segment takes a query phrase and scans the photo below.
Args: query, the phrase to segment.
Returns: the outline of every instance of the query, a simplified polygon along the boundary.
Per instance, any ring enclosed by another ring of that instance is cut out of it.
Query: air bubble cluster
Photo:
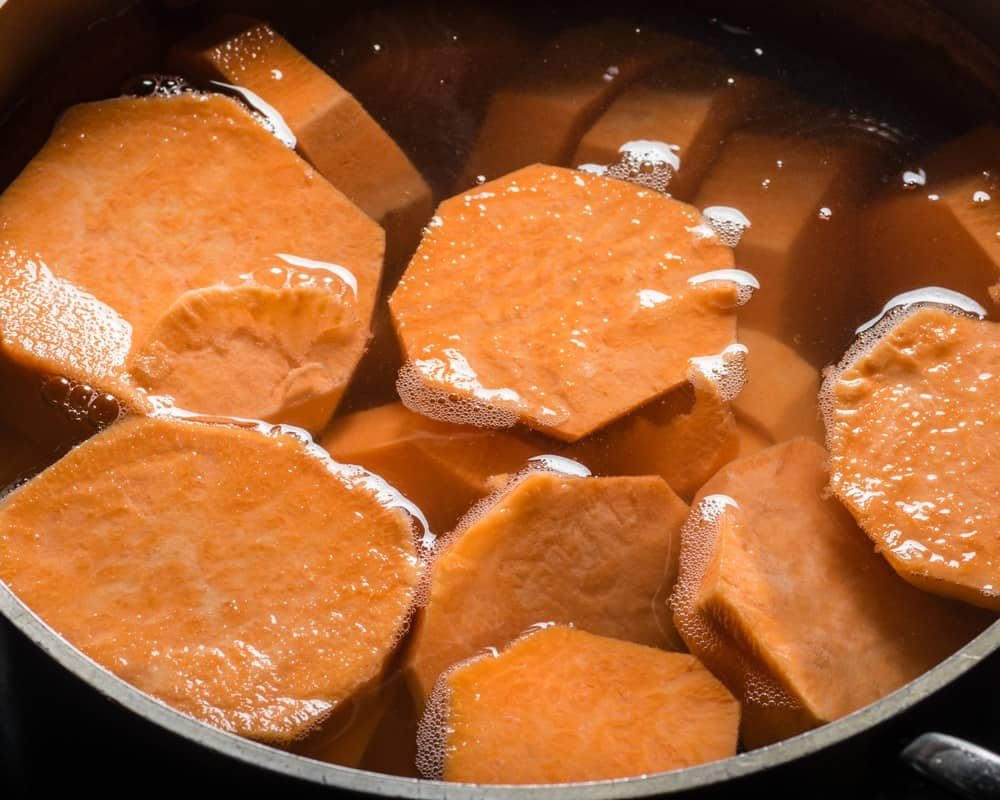
[[[707,382],[722,401],[730,401],[737,397],[747,383],[747,368],[746,363],[748,348],[741,344],[731,344],[717,355],[694,357],[689,360],[688,381],[694,386],[703,385]]]
[[[680,168],[680,159],[676,152],[676,147],[663,142],[647,140],[637,140],[624,143],[619,149],[619,161],[609,165],[602,165],[591,163],[580,164],[577,169],[581,171],[625,181],[666,194],[673,176]]]
[[[723,244],[734,249],[740,242],[743,235],[751,226],[750,220],[738,209],[726,206],[713,206],[703,209],[702,214],[707,225]]]
[[[701,284],[717,282],[728,282],[737,285],[736,305],[741,306],[747,303],[752,297],[755,291],[760,288],[760,283],[754,275],[744,270],[736,269],[721,269],[698,274],[688,279],[689,285],[696,286]]]
[[[121,417],[124,412],[120,403],[113,395],[100,392],[89,385],[60,376],[53,376],[44,380],[41,387],[42,398],[47,404],[60,410],[68,420],[74,423],[86,422],[96,430],[103,429]]]
[[[155,74],[144,74],[133,77],[121,87],[121,93],[126,96],[133,97],[171,97],[194,91],[193,87],[183,78],[175,75]]]
[[[452,730],[449,726],[450,702],[448,680],[459,664],[443,672],[438,678],[433,689],[427,699],[424,712],[417,726],[417,749],[415,763],[420,775],[431,780],[442,780],[447,750],[447,739]]]
[[[410,410],[436,420],[455,424],[494,429],[511,427],[518,421],[518,415],[510,409],[497,407],[484,402],[434,387],[428,386],[422,372],[413,362],[407,362],[399,371],[396,386],[401,401]]]

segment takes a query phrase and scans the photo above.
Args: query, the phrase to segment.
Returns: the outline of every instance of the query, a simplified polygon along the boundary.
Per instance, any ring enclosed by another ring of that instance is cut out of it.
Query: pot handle
[[[925,733],[917,738],[902,751],[901,759],[919,773],[940,786],[967,800],[986,800],[1000,798],[1000,756],[962,739],[938,733]]]

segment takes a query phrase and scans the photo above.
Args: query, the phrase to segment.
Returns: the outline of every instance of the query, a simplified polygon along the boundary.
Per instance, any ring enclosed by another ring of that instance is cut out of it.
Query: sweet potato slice
[[[357,361],[357,353],[367,337],[366,327],[358,318],[351,289],[335,279],[334,288],[320,284],[273,287],[257,284],[196,290],[183,294],[154,327],[147,342],[132,357],[132,372],[141,385],[155,394],[184,398],[185,403],[203,413],[246,417],[273,422],[282,421],[315,431],[323,427],[345,389]]]
[[[823,496],[827,481],[825,450],[810,439],[797,438],[730,463],[702,488],[683,532],[679,577],[671,599],[675,623],[688,646],[744,703],[741,739],[749,747],[757,747],[823,724],[879,699],[938,663],[982,630],[990,620],[986,614],[914,589],[892,572],[837,501]]]
[[[770,93],[771,85],[768,81],[732,70],[723,64],[709,61],[671,61],[639,79],[615,100],[582,138],[571,163],[577,165],[584,163],[611,164],[619,159],[619,147],[628,142],[638,140],[662,141],[676,148],[681,165],[669,181],[670,195],[683,200],[692,199],[705,174],[719,153],[729,133],[736,127],[745,123],[748,116]]]
[[[741,314],[741,323],[787,342],[791,341],[815,363],[826,363],[837,356],[850,340],[851,329],[843,324],[862,296],[860,276],[851,271],[859,258],[856,242],[859,224],[857,208],[874,173],[879,152],[862,140],[780,133],[755,127],[732,134],[701,185],[694,202],[698,207],[723,206],[739,209],[752,222],[734,251],[738,265],[758,277],[761,287]]]
[[[432,778],[475,783],[553,783],[613,779],[688,767],[735,755],[740,708],[738,702],[692,655],[667,652],[555,625],[524,637],[498,655],[470,660],[442,678],[440,707],[432,707],[423,723],[420,762]]]
[[[747,383],[731,403],[737,417],[751,423],[776,443],[800,436],[808,436],[822,443],[824,435],[818,400],[820,381],[819,371],[788,345],[768,334],[740,326],[738,333],[739,342],[747,347]]]
[[[518,472],[531,457],[541,454],[541,450],[527,440],[510,433],[434,421],[408,410],[399,402],[338,418],[323,436],[321,443],[336,460],[345,463],[359,464],[384,478],[420,507],[434,531],[444,532],[452,530],[464,512],[476,501],[493,491],[489,481],[493,475]]]
[[[410,371],[400,389],[405,403],[418,408],[428,394],[455,398],[493,410],[500,421],[516,419],[565,441],[574,441],[687,381],[691,358],[717,354],[734,343],[738,286],[728,281],[689,282],[698,274],[732,267],[732,253],[705,227],[697,210],[663,195],[622,181],[536,164],[443,203],[389,303]]]
[[[351,94],[265,23],[238,16],[225,16],[206,30],[173,48],[170,60],[173,69],[202,81],[218,81],[250,90],[275,109],[295,134],[298,152],[321,174],[387,230],[387,262],[399,270],[418,242],[421,228],[430,217],[433,205],[429,187],[401,149]]]
[[[243,428],[162,418],[130,417],[90,439],[0,503],[0,578],[36,613],[85,654],[140,689],[205,722],[251,738],[282,743],[300,737],[381,672],[408,619],[422,571],[410,517],[371,488],[371,477],[338,465],[296,437]]]
[[[899,575],[924,590],[959,599],[997,611],[1000,607],[1000,541],[995,522],[1000,511],[1000,458],[996,447],[1000,437],[1000,400],[996,389],[1000,366],[1000,324],[953,315],[940,308],[929,307],[891,317],[862,337],[824,384],[833,489]]]
[[[729,404],[721,398],[716,387],[701,381],[695,384],[686,384],[621,420],[562,450],[561,454],[585,464],[596,475],[660,475],[680,497],[689,501],[705,481],[736,456],[739,444],[737,425]]]
[[[421,612],[407,658],[408,679],[419,705],[423,703],[440,672],[488,647],[502,647],[537,622],[571,623],[591,632],[668,648],[674,641],[673,631],[662,631],[653,613],[652,599],[665,578],[675,573],[677,536],[688,508],[659,477],[582,478],[537,471],[519,480],[491,507],[476,514],[467,526],[460,529],[434,560],[428,600]]]
[[[946,286],[967,295],[987,306],[1000,297],[1000,205],[1000,164],[996,155],[1000,144],[1000,128],[985,126],[975,129],[928,155],[919,168],[906,171],[898,184],[886,189],[868,213],[865,229],[865,268],[875,309],[899,293],[927,286]]]
[[[0,278],[4,300],[15,313],[0,313],[0,337],[5,361],[27,373],[36,399],[41,381],[59,375],[125,399],[130,406],[127,369],[132,350],[146,342],[161,317],[184,293],[274,267],[276,258],[336,265],[352,274],[357,287],[357,319],[367,329],[380,279],[384,235],[377,225],[255,121],[244,108],[226,97],[185,94],[173,97],[122,98],[74,107],[64,115],[48,143],[0,198]],[[355,337],[340,362],[361,357],[364,338]],[[191,407],[183,393],[174,398],[181,407]]]
[[[670,58],[707,54],[707,48],[691,41],[617,22],[606,22],[566,30],[535,53],[512,80],[494,93],[458,189],[462,190],[474,185],[481,175],[488,181],[534,162],[558,165],[568,165],[583,135],[617,95],[643,73]]]

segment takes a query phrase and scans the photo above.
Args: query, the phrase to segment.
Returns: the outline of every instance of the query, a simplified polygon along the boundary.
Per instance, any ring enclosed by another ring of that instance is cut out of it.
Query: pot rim
[[[257,743],[199,722],[133,687],[70,645],[0,581],[0,612],[24,635],[59,664],[112,702],[177,736],[241,762],[305,782],[375,796],[407,798],[418,800],[516,800],[536,796],[541,788],[551,800],[614,800],[674,794],[706,787],[783,765],[819,752],[869,730],[904,711],[965,674],[981,660],[1000,649],[1000,619],[964,647],[921,676],[878,701],[829,724],[777,743],[704,765],[669,772],[604,781],[539,785],[476,785],[397,777],[318,761]]]

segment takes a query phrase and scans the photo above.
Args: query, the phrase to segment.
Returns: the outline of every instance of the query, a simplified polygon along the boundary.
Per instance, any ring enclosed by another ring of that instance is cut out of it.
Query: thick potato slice
[[[883,191],[867,215],[865,230],[865,267],[874,309],[900,293],[928,286],[943,286],[961,292],[987,306],[1000,300],[1000,177],[997,153],[1000,148],[1000,128],[990,125],[976,128],[928,155],[917,169],[907,170],[898,184]]]
[[[617,22],[605,22],[566,30],[534,54],[511,81],[496,91],[491,99],[477,140],[457,189],[462,190],[474,185],[478,179],[492,180],[511,171],[535,162],[557,165],[568,165],[583,135],[617,95],[645,72],[670,58],[707,54],[707,48],[691,41]]]
[[[411,371],[400,391],[409,407],[436,413],[427,398],[435,394],[492,410],[494,418],[520,421],[560,439],[573,442],[687,381],[693,357],[716,355],[734,344],[739,287],[729,280],[690,281],[698,275],[732,267],[732,254],[704,224],[698,211],[656,192],[622,181],[536,164],[442,203],[389,305]]]
[[[375,492],[370,476],[335,464],[293,435],[266,435],[259,430],[170,419],[131,417],[92,438],[0,502],[0,578],[49,625],[101,665],[151,695],[209,724],[255,739],[282,743],[299,738],[379,674],[406,625],[423,570],[409,515]]]
[[[254,120],[244,108],[226,97],[187,94],[171,97],[122,98],[74,107],[63,116],[49,141],[0,199],[0,340],[6,369],[23,373],[20,413],[4,409],[8,425],[30,431],[49,427],[30,412],[45,409],[39,386],[50,377],[64,377],[137,407],[137,388],[127,375],[131,352],[147,341],[162,316],[184,293],[291,263],[322,263],[348,271],[356,288],[356,315],[363,332],[368,328],[381,274],[383,233],[375,223]],[[338,363],[356,360],[363,354],[364,336],[353,337]],[[182,391],[174,398],[181,407],[193,406]]]
[[[556,625],[525,636],[500,654],[471,660],[442,677],[440,708],[432,707],[423,721],[420,762],[434,778],[473,783],[554,783],[611,779],[684,768],[734,755],[740,711],[738,702],[694,657],[607,638]]]
[[[963,645],[990,622],[986,614],[914,589],[895,575],[835,499],[826,497],[826,451],[812,440],[800,437],[728,464],[701,489],[683,532],[679,577],[670,600],[676,625],[687,645],[744,703],[741,739],[749,748],[771,743],[835,719],[875,701],[925,672]]]
[[[729,133],[744,123],[753,110],[772,93],[772,84],[765,80],[733,70],[718,62],[706,61],[671,61],[642,77],[617,97],[583,137],[571,161],[574,166],[585,163],[611,164],[619,160],[619,148],[627,142],[638,140],[661,141],[675,147],[681,165],[670,180],[669,189],[672,196],[687,201],[693,198],[705,174],[721,150]]]
[[[206,30],[173,48],[170,60],[173,69],[202,81],[219,81],[249,90],[274,108],[295,135],[298,152],[370,217],[380,222],[387,231],[387,263],[399,270],[419,241],[420,229],[430,217],[433,205],[429,187],[401,149],[350,93],[266,24],[240,16],[225,16]]]
[[[996,392],[1000,373],[1000,324],[961,317],[932,306],[886,320],[880,327],[864,335],[824,385],[831,464],[831,487],[899,575],[922,589],[1000,611],[1000,535],[995,524],[1000,511],[1000,395]]]
[[[360,465],[384,478],[420,508],[434,531],[443,533],[452,530],[470,506],[493,490],[491,478],[498,475],[515,473],[525,466],[528,459],[541,453],[540,449],[526,440],[510,433],[434,421],[408,410],[399,402],[340,417],[324,434],[321,443],[337,461]]]
[[[749,422],[774,442],[784,441],[799,436],[808,436],[819,442],[823,441],[824,436],[818,398],[820,383],[819,370],[808,362],[790,346],[768,334],[740,326],[738,333],[739,342],[747,347],[747,383],[733,400],[732,406],[737,418]]]
[[[563,449],[560,453],[584,464],[596,475],[660,475],[684,501],[689,501],[705,481],[737,455],[739,444],[738,426],[728,402],[722,399],[715,387],[702,380],[694,384],[686,384],[590,436]]]
[[[792,342],[815,363],[825,363],[839,354],[850,340],[852,311],[861,296],[858,246],[859,206],[874,175],[880,152],[865,142],[844,137],[792,134],[751,127],[732,134],[703,181],[694,202],[699,208],[718,206],[737,208],[751,223],[734,251],[738,266],[758,277],[760,288],[741,314],[741,323],[785,342]]]
[[[419,705],[424,701],[442,671],[488,647],[502,647],[537,622],[570,623],[592,632],[661,647],[673,646],[676,637],[672,630],[663,631],[653,612],[653,598],[665,579],[670,584],[676,571],[677,537],[688,508],[659,477],[582,478],[538,471],[520,479],[490,507],[477,513],[458,531],[434,560],[427,603],[420,613],[407,658],[408,679]]]

